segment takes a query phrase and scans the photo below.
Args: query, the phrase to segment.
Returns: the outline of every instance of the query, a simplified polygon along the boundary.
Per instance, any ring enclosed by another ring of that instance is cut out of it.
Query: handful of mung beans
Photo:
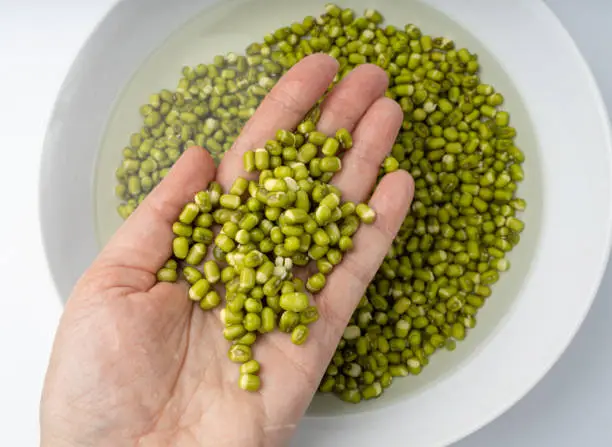
[[[186,204],[172,228],[175,235],[172,246],[173,258],[158,273],[158,280],[173,282],[178,279],[178,260],[183,262],[183,276],[191,285],[188,295],[204,310],[215,309],[222,301],[214,285],[223,283],[225,291],[225,306],[220,317],[224,325],[223,336],[232,343],[228,355],[230,361],[241,364],[239,386],[248,391],[259,390],[259,363],[252,358],[252,347],[258,336],[275,330],[290,333],[292,343],[302,345],[308,338],[310,324],[318,320],[318,313],[306,292],[317,293],[324,288],[327,276],[341,262],[343,255],[353,247],[352,237],[358,229],[361,222],[369,224],[375,221],[375,213],[368,205],[341,201],[341,192],[328,182],[341,168],[340,150],[349,150],[352,146],[352,137],[346,129],[340,129],[334,138],[317,131],[315,122],[307,120],[299,125],[296,133],[279,129],[275,140],[268,141],[264,147],[244,153],[244,168],[246,172],[259,171],[258,181],[249,181],[239,176],[225,195],[217,183],[212,183],[208,190],[197,193],[193,202]],[[315,264],[314,272],[305,283],[293,274],[294,266],[306,267],[312,260]],[[212,245],[213,259],[204,262],[208,249]],[[222,226],[216,237],[211,227],[215,224]],[[202,272],[197,268],[203,263]]]
[[[524,153],[515,145],[516,130],[510,126],[509,113],[500,109],[504,101],[502,94],[480,80],[480,65],[477,55],[456,46],[450,38],[426,36],[413,23],[400,28],[383,24],[381,13],[369,9],[359,18],[352,10],[328,4],[323,14],[280,28],[247,47],[244,56],[233,53],[216,56],[211,63],[185,68],[176,90],[156,92],[141,109],[144,127],[132,135],[121,165],[117,170],[118,213],[126,219],[187,147],[195,145],[207,148],[218,162],[228,150],[260,102],[289,68],[306,56],[316,52],[328,53],[340,62],[336,83],[356,66],[365,63],[376,64],[389,74],[388,96],[398,102],[404,112],[404,123],[391,152],[380,168],[380,175],[403,168],[415,178],[415,200],[386,258],[355,311],[319,388],[323,392],[333,392],[349,403],[377,397],[398,377],[419,374],[437,349],[452,350],[476,324],[476,314],[492,294],[491,287],[511,265],[505,256],[518,244],[525,225],[518,216],[526,207],[525,201],[516,196],[517,185],[523,178]],[[313,291],[325,286],[325,278],[351,244],[341,233],[336,245],[321,254],[322,243],[338,236],[317,223],[317,232],[297,234],[286,234],[267,227],[240,227],[244,207],[271,222],[278,210],[264,203],[284,204],[291,185],[274,174],[276,168],[296,162],[299,151],[281,136],[277,147],[252,152],[245,161],[246,168],[268,171],[258,188],[269,192],[249,197],[245,203],[235,198],[242,185],[225,196],[217,184],[190,205],[173,228],[178,237],[173,250],[193,265],[213,241],[217,258],[241,245],[277,256],[272,265],[265,261],[237,277],[207,260],[202,269],[186,266],[182,274],[195,288],[193,294],[205,309],[214,307],[222,301],[210,286],[215,278],[229,286],[228,295],[238,295],[238,302],[224,310],[224,319],[242,327],[225,331],[237,341],[229,357],[243,360],[249,358],[250,327],[269,328],[280,302],[258,311],[259,306],[231,289],[251,282],[255,270],[255,296],[260,294],[256,277],[265,278],[269,271],[286,271],[315,254],[318,271],[305,285]],[[327,182],[340,163],[336,155],[315,156],[308,162],[301,162],[312,177],[341,197]],[[307,338],[307,324],[317,316],[315,308],[300,311],[280,309],[286,315],[281,325],[299,342]],[[252,359],[242,365],[241,387],[256,390],[258,365]],[[282,280],[280,295],[304,293],[300,280]],[[162,280],[177,279],[176,261],[172,260],[159,274]],[[325,147],[310,142],[309,132],[280,131],[314,145],[320,153]],[[357,222],[356,212],[368,219],[369,210],[355,207],[354,212],[342,217],[352,226]],[[201,212],[201,200],[221,206],[212,213]],[[228,262],[243,263],[250,251],[229,256]],[[225,230],[215,237],[210,226],[221,222]],[[309,233],[311,246],[306,254],[299,250]],[[341,204],[340,213],[349,213],[351,205]],[[245,306],[241,322],[236,315],[239,306]],[[185,225],[184,219],[195,213],[194,222]],[[260,258],[256,253],[246,263],[258,263]],[[287,299],[305,303],[301,294]],[[347,135],[335,138],[341,148]],[[312,147],[300,155],[308,157]],[[285,256],[297,247],[296,255]]]

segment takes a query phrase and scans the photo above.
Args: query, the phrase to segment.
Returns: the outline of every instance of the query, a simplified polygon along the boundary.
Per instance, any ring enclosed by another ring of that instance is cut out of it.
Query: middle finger
[[[277,129],[287,129],[295,127],[328,87],[337,71],[338,64],[332,57],[322,54],[316,54],[303,59],[283,76],[257,109],[255,113],[245,126],[233,146],[225,155],[217,171],[217,179],[226,191],[238,176],[249,177],[243,170],[243,156],[246,151],[262,146],[268,139],[273,138]]]
[[[342,128],[352,131],[371,105],[378,99],[384,95],[388,85],[388,76],[382,69],[374,65],[366,64],[356,68],[345,77],[329,94],[323,103],[321,109],[321,116],[317,126],[319,131],[329,135],[334,135],[337,129]]]
[[[343,193],[343,200],[362,201],[366,199],[376,180],[381,163],[389,152],[401,125],[403,114],[399,106],[391,99],[384,97],[388,84],[388,76],[379,66],[366,64],[356,68],[333,89],[323,103],[321,110],[321,116],[318,126],[318,130],[328,135],[334,135],[338,129],[345,128],[354,134],[354,147],[345,154],[342,160],[343,169],[331,180]]]

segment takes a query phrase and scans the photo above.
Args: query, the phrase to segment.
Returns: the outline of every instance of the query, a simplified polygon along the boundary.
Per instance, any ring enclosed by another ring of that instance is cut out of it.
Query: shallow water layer
[[[121,152],[131,133],[139,130],[142,122],[137,109],[147,101],[150,94],[164,88],[174,89],[183,66],[210,62],[214,55],[231,51],[242,53],[247,45],[254,41],[260,41],[264,34],[307,16],[320,14],[326,1],[307,2],[280,0],[225,0],[202,12],[176,30],[159,30],[164,33],[171,33],[166,41],[152,53],[138,69],[117,99],[98,153],[94,190],[96,232],[100,246],[106,242],[122,222],[115,209],[119,202],[114,196],[115,177],[114,172],[121,160]],[[528,228],[522,235],[521,244],[508,256],[514,267],[495,286],[493,295],[478,316],[478,325],[453,353],[439,352],[432,357],[430,365],[417,377],[396,379],[392,387],[382,398],[355,406],[346,404],[331,396],[316,398],[309,412],[313,416],[327,416],[342,413],[370,411],[382,406],[387,406],[420,393],[464,363],[472,353],[485,347],[487,338],[503,324],[504,316],[512,310],[512,303],[520,292],[522,281],[527,274],[539,228],[539,210],[541,203],[539,163],[535,136],[523,104],[529,98],[521,98],[503,69],[503,61],[499,61],[487,51],[486,42],[479,42],[468,32],[443,13],[421,2],[388,0],[355,0],[335,2],[342,6],[351,7],[359,12],[369,6],[380,10],[390,23],[398,26],[415,22],[426,34],[441,35],[454,39],[460,47],[466,47],[480,56],[483,82],[493,84],[507,99],[505,107],[511,113],[512,123],[518,130],[517,142],[527,155],[525,166],[526,178],[519,190],[519,195],[528,200],[530,206],[525,218]]]

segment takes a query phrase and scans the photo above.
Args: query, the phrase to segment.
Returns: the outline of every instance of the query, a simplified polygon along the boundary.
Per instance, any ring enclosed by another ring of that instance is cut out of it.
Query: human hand
[[[262,365],[262,387],[258,393],[248,393],[237,387],[238,368],[227,359],[228,342],[223,338],[218,312],[203,312],[187,298],[187,284],[156,283],[156,273],[170,255],[172,236],[171,225],[186,202],[216,177],[213,161],[204,149],[190,148],[119,230],[75,286],[59,326],[44,387],[41,408],[41,446],[171,446],[234,445],[273,446],[286,443],[307,408],[352,313],[382,261],[407,212],[414,186],[407,172],[398,171],[386,176],[379,184],[369,202],[378,214],[375,224],[362,226],[354,237],[354,248],[328,278],[326,288],[314,298],[321,317],[311,327],[308,343],[298,346],[291,343],[289,335],[275,332],[259,338],[255,347],[256,357]],[[392,146],[403,118],[399,105],[384,96],[388,76],[378,67],[363,65],[350,74],[326,97],[318,128],[329,135],[342,126],[353,132],[354,146],[343,158],[343,169],[332,181],[343,192],[343,200],[366,201],[376,180],[380,164]],[[294,127],[324,93],[336,73],[337,63],[329,56],[317,55],[306,58],[289,71],[267,96],[217,170],[216,179],[227,190],[237,176],[246,176],[242,169],[242,153],[266,142],[278,129]]]

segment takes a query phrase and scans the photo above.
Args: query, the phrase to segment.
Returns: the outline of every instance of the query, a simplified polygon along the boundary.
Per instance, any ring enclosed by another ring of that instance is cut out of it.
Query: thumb
[[[137,208],[115,234],[93,264],[97,267],[123,267],[154,275],[170,256],[173,237],[171,226],[187,202],[191,201],[196,193],[206,188],[215,175],[214,161],[205,149],[194,147],[187,150],[175,164],[168,174]]]

